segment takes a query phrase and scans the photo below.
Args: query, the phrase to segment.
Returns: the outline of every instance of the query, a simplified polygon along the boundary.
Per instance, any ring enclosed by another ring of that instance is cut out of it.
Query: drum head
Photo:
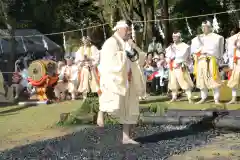
[[[31,63],[28,69],[29,76],[32,80],[36,81],[40,81],[42,77],[46,75],[47,72],[46,69],[45,65],[40,61],[35,61]]]

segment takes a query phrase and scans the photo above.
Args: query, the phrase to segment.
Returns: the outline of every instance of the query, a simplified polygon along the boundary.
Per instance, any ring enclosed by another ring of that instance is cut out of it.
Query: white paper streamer
[[[136,40],[136,34],[133,23],[131,27],[132,29],[132,37],[135,42]]]
[[[105,41],[107,39],[105,27],[103,24],[103,29],[104,37]]]
[[[189,25],[187,18],[184,20],[186,20],[186,24],[188,29],[189,34],[192,35],[192,31]]]
[[[46,41],[44,36],[42,36],[42,41],[45,49],[48,50],[48,45]]]
[[[4,53],[2,43],[2,39],[0,39],[0,45],[1,53],[3,54]]]
[[[154,22],[156,28],[158,24],[157,18],[156,14],[154,17]]]
[[[82,37],[84,37],[84,34],[82,28],[81,31]]]
[[[165,39],[165,36],[160,24],[158,24],[159,32],[163,39]]]
[[[66,53],[66,40],[65,33],[63,33],[63,44],[64,50]]]
[[[218,23],[217,20],[216,15],[214,15],[213,24],[213,31],[216,31],[218,33],[220,28]]]
[[[24,42],[23,37],[21,37],[21,39],[23,46],[24,51],[27,52],[27,49]]]

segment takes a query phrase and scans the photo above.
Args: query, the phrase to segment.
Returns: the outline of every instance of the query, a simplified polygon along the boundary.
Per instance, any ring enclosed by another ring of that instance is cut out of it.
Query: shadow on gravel
[[[141,146],[127,145],[120,144],[122,135],[120,125],[113,125],[111,126],[107,126],[103,129],[97,128],[89,128],[66,136],[39,142],[5,151],[0,154],[0,160],[15,159],[36,159],[40,160],[47,159],[70,160],[70,159],[81,160],[129,160],[162,159],[166,159],[172,155],[182,153],[198,146],[204,145],[217,135],[216,133],[209,130],[196,129],[191,127],[184,129],[184,127],[164,125],[159,126],[155,125],[151,125],[139,126],[134,129],[136,136],[140,140],[146,141]],[[151,143],[145,143],[147,142],[153,142]]]
[[[206,132],[213,129],[213,125],[210,122],[215,119],[212,117],[209,118],[206,118],[202,121],[198,123],[190,125],[190,126],[182,130],[174,130],[167,132],[158,133],[151,135],[143,137],[140,137],[136,139],[136,140],[142,144],[150,143],[154,143],[165,140],[170,140],[172,139],[185,137],[198,134],[200,132]]]

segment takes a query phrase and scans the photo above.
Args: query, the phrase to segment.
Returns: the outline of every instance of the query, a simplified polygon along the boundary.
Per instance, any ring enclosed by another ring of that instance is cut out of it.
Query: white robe
[[[88,47],[82,45],[76,53],[75,58],[75,62],[79,67],[79,77],[78,92],[82,93],[95,92],[93,93],[98,92],[99,86],[98,87],[98,82],[96,72],[97,67],[99,63],[100,56],[100,52],[97,48],[96,46],[92,45]],[[85,61],[85,55],[89,60],[90,58],[90,61],[83,62]],[[89,66],[95,66],[96,68],[91,68],[90,70]]]
[[[232,70],[231,76],[228,82],[228,87],[235,89],[240,89],[240,59],[237,60],[237,63],[234,63],[234,51],[236,47],[236,57],[239,58],[240,56],[240,33],[234,35],[228,39],[227,52],[229,59],[229,66]]]
[[[191,53],[195,54],[201,51],[201,53],[206,53],[210,56],[213,56],[217,58],[217,59],[223,56],[224,50],[224,38],[221,36],[217,34],[213,33],[210,33],[207,35],[202,34],[198,36],[193,39],[192,40],[191,49]]]
[[[96,46],[92,45],[90,47],[90,51],[88,51],[88,47],[84,46],[81,46],[75,54],[75,58],[74,62],[77,63],[79,61],[83,61],[84,59],[84,55],[85,55],[89,56],[87,57],[93,60],[92,63],[95,64],[99,64],[99,58],[100,52],[97,48]],[[89,52],[91,53],[88,53]]]
[[[191,53],[195,55],[200,52],[201,54],[199,58],[198,56],[196,60],[197,62],[197,78],[196,76],[197,87],[202,90],[213,89],[219,88],[222,84],[218,70],[216,72],[217,76],[215,80],[213,77],[213,67],[218,67],[218,63],[219,63],[217,60],[221,59],[223,57],[224,49],[224,38],[221,36],[217,34],[213,33],[209,33],[208,35],[202,34],[192,39],[191,49]],[[205,58],[206,56],[211,57],[215,57],[216,59],[217,66],[213,66],[213,62],[211,58],[209,63],[208,63]],[[206,55],[203,54],[208,54]]]
[[[69,77],[67,85],[65,85],[65,87],[70,93],[75,92],[77,88],[78,78],[78,67],[75,65],[70,66],[66,65],[67,66],[63,66],[59,75],[59,79],[62,80],[63,80],[64,76],[65,76]]]
[[[227,52],[227,56],[229,61],[228,63],[230,68],[233,69],[234,65],[234,58],[233,60],[234,56],[234,49],[236,46],[235,47],[235,42],[238,38],[240,42],[240,33],[237,34],[236,34],[232,36],[227,39],[227,47],[226,45],[227,49],[226,47]],[[240,57],[240,49],[237,49],[236,52],[236,56],[239,57]],[[240,64],[240,61],[238,60],[239,61],[238,64]]]
[[[100,106],[99,109],[104,112],[107,112],[117,118],[121,124],[133,124],[137,123],[138,118],[139,114],[139,96],[141,96],[144,90],[142,87],[144,82],[142,72],[139,64],[140,62],[133,62],[129,61],[126,55],[125,51],[126,47],[126,44],[116,33],[114,34],[120,43],[119,45],[115,38],[111,37],[107,40],[105,42],[102,48],[101,54],[100,65],[100,88],[102,92],[101,96],[99,98],[99,102]],[[132,72],[131,81],[128,81],[128,74],[130,67]]]
[[[188,62],[190,58],[190,46],[183,42],[181,42],[177,44],[173,44],[166,49],[166,60],[170,65],[170,61],[173,60],[173,70],[170,69],[169,72],[169,84],[168,88],[174,92],[177,92],[179,88],[181,88],[185,90],[189,90],[193,87],[193,83],[190,77],[188,70],[184,70],[183,72],[182,65],[183,65],[187,66]],[[181,65],[180,67],[177,66]]]

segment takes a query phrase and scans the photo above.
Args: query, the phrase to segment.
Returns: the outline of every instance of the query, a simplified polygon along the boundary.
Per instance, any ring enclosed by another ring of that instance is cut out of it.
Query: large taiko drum
[[[36,93],[39,100],[48,100],[54,98],[53,87],[57,82],[58,81],[57,68],[57,63],[51,60],[35,60],[37,61],[33,61],[29,66],[28,70],[29,76],[28,80],[31,85],[35,87],[36,87]]]
[[[35,60],[37,61],[33,61],[30,65],[28,69],[29,77],[30,77],[32,81],[41,81],[45,76],[54,77],[57,73],[57,63],[51,60]]]

